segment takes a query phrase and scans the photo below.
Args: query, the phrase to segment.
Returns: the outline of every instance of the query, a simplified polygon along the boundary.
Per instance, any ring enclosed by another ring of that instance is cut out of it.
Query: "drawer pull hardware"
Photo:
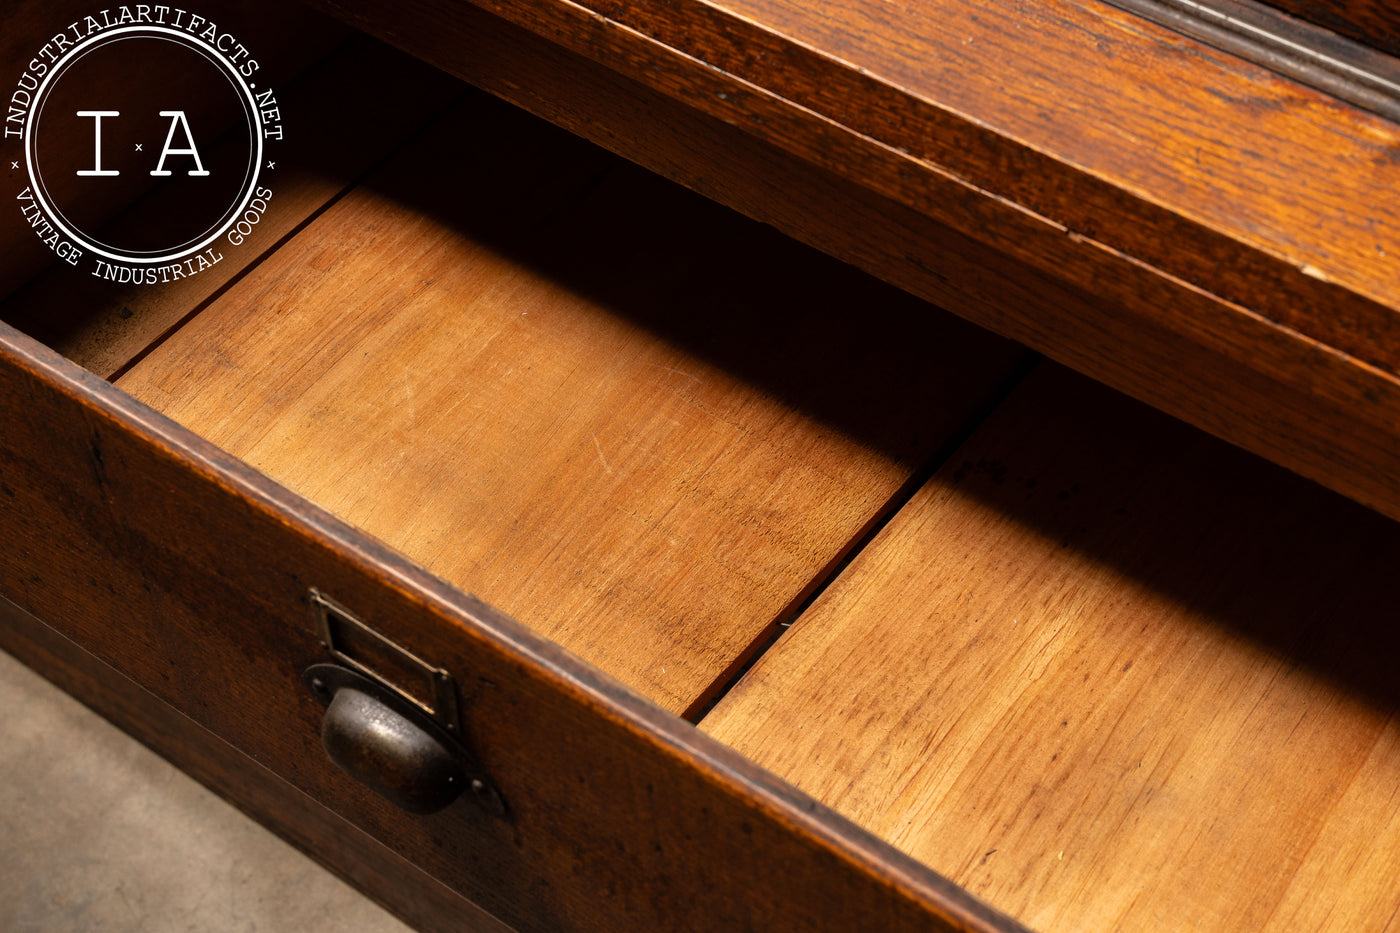
[[[343,607],[313,589],[311,601],[322,643],[336,663],[317,663],[302,674],[304,684],[327,709],[322,724],[322,743],[330,760],[348,774],[407,812],[426,814],[446,808],[465,791],[489,812],[504,816],[504,805],[496,789],[461,742],[455,684],[448,672],[431,666],[371,628]],[[384,677],[375,667],[385,667],[428,685],[432,696],[431,704]]]

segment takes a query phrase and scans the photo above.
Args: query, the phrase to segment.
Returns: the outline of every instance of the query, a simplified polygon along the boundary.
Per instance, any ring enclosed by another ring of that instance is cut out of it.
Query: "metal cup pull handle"
[[[328,758],[345,772],[406,811],[421,814],[436,812],[453,802],[466,786],[465,773],[456,758],[437,740],[421,727],[375,698],[346,685],[336,690],[323,719],[321,736]]]
[[[396,692],[354,670],[334,664],[316,664],[307,669],[302,677],[308,688],[327,708],[321,727],[322,744],[330,760],[350,776],[407,812],[424,815],[442,810],[467,791],[491,812],[504,813],[499,796],[459,743],[447,731]]]

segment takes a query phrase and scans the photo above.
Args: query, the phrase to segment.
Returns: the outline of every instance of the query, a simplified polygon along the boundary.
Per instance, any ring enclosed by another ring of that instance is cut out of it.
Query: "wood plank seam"
[[[1400,527],[1048,365],[899,516],[702,726],[1034,926],[1052,929],[1149,929],[1201,920],[1220,929],[1260,928],[1274,912],[1276,929],[1380,929],[1396,898],[1395,683],[1385,667],[1397,641],[1386,598]],[[1352,918],[1326,926],[1296,919],[1321,908]],[[1194,884],[1175,862],[1201,871]],[[1141,859],[1141,871],[1124,870],[1127,858]],[[1236,875],[1258,871],[1257,885]]]
[[[472,96],[470,92],[449,102],[401,140],[396,148],[387,152],[352,179],[269,246],[260,252],[233,276],[148,343],[144,348],[109,373],[101,374],[114,383],[252,273],[265,261],[298,236],[324,214],[410,145],[463,99]]]
[[[690,722],[699,726],[706,717],[779,640],[782,636],[825,592],[910,501],[964,445],[991,414],[1004,403],[1043,361],[1040,356],[1030,356],[1006,379],[943,445],[927,459],[871,518],[869,522],[813,579],[811,583],[778,617],[773,624],[758,635],[750,646],[738,655],[733,663],[681,716]]]

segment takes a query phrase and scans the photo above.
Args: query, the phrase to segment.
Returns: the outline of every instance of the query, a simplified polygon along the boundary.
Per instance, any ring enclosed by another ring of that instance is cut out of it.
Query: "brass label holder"
[[[322,645],[335,661],[378,682],[421,710],[454,736],[460,731],[456,684],[448,672],[430,664],[369,626],[354,613],[316,589],[311,589],[310,600],[318,635]],[[425,686],[430,697],[427,701],[399,684],[373,664],[372,659],[399,675],[405,675]]]

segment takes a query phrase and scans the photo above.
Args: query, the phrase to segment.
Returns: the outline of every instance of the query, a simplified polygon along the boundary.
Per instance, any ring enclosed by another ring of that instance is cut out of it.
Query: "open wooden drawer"
[[[354,77],[414,93],[376,154],[283,181],[276,247],[245,269],[162,293],[92,290],[85,307],[60,315],[69,269],[37,278],[0,311],[92,371],[8,327],[3,331],[0,592],[8,601],[6,643],[427,930],[492,926],[476,905],[518,929],[1017,929],[1017,919],[1044,930],[1379,926],[1395,911],[1397,746],[1387,662],[1395,637],[1384,590],[1400,552],[1394,523],[1142,407],[490,99],[354,39],[300,82],[308,101]],[[482,788],[429,815],[406,814],[332,766],[319,746],[324,708],[302,676],[314,663],[358,661],[442,711],[402,651],[451,677],[460,734]],[[341,622],[326,648],[313,616],[314,593],[353,613],[382,638]],[[733,141],[718,124],[672,114],[671,137]],[[762,180],[729,173],[708,183],[744,199]],[[824,178],[833,204],[856,202],[839,180],[792,170],[803,186]],[[582,65],[553,76],[598,91]],[[624,100],[594,93],[594,115]]]

